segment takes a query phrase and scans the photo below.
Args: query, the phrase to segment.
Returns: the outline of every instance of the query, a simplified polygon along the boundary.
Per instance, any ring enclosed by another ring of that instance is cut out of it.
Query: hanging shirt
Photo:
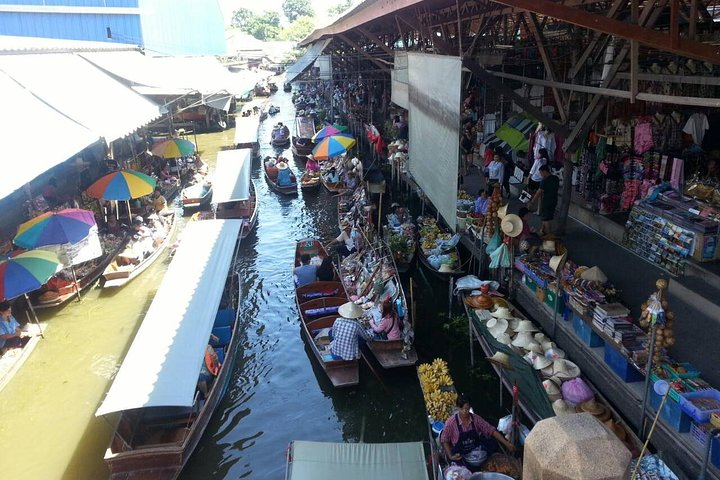
[[[689,117],[683,129],[683,132],[691,135],[693,139],[694,144],[701,145],[706,132],[709,128],[709,124],[706,115],[702,113],[695,113]]]
[[[641,122],[636,124],[634,134],[634,152],[639,155],[644,153],[653,148],[654,145],[651,126],[649,122]]]

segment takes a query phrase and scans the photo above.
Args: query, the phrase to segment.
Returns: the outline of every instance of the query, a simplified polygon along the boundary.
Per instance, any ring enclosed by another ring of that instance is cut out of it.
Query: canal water
[[[326,191],[286,198],[270,191],[263,178],[259,159],[252,168],[260,207],[257,229],[241,244],[238,270],[243,278],[242,339],[230,387],[184,471],[181,479],[284,479],[287,447],[291,440],[389,442],[427,440],[427,426],[423,401],[414,368],[386,372],[374,364],[379,376],[362,364],[359,387],[335,390],[315,360],[300,333],[299,320],[293,294],[291,272],[296,240],[315,236],[327,240],[337,235],[336,199]],[[93,416],[161,281],[168,262],[166,257],[118,292],[90,291],[81,302],[71,304],[58,311],[41,313],[41,320],[49,322],[45,337],[24,367],[0,395],[0,469],[2,478],[35,479],[103,479],[109,475],[102,459],[115,419],[97,419]],[[477,412],[493,422],[508,410],[500,406],[498,382],[490,367],[481,359],[470,369],[466,318],[448,318],[448,287],[416,266],[405,279],[405,292],[409,295],[409,276],[413,277],[416,308],[416,345],[422,362],[438,357],[447,359],[458,390],[469,395]],[[269,143],[271,126],[279,120],[291,126],[295,115],[289,93],[279,92],[270,99],[282,112],[260,124],[261,156],[276,153]],[[196,136],[202,157],[213,167],[218,150],[232,145],[234,130]],[[291,165],[298,174],[303,166],[291,160]],[[459,314],[461,307],[455,303],[454,312]],[[284,154],[292,159],[289,148]]]

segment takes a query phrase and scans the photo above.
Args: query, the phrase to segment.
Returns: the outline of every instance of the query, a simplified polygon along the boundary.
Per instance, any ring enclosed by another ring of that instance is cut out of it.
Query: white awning
[[[237,145],[243,144],[258,143],[258,132],[260,121],[259,115],[252,115],[247,117],[236,117],[236,124],[234,144]]]
[[[399,480],[428,480],[428,475],[425,456],[422,442],[394,443],[383,444],[292,441],[287,479],[294,480],[332,480],[340,478],[346,480],[388,479]]]
[[[210,95],[223,92],[233,94],[242,94],[245,87],[214,57],[148,57],[138,52],[104,52],[98,53],[93,52],[80,54],[101,68],[127,81],[134,87],[145,87],[138,90],[144,94],[165,95],[173,95],[195,93]]]
[[[0,69],[42,101],[109,142],[127,135],[160,116],[159,106],[133,91],[84,59],[72,53],[56,54],[0,55]],[[55,128],[46,119],[41,118],[47,128]]]
[[[226,202],[246,200],[250,198],[251,167],[252,163],[251,156],[251,149],[236,149],[232,150],[219,151],[213,176],[213,202],[217,204]]]
[[[5,197],[51,168],[71,158],[85,148],[100,140],[99,136],[46,104],[5,74],[0,71],[0,90],[3,96],[2,108],[5,114],[0,115],[0,131],[4,140],[2,144],[2,154],[4,170],[0,178],[0,198]]]
[[[171,263],[105,399],[96,412],[97,416],[114,412],[144,407],[169,406],[191,406],[206,347],[220,302],[243,220],[206,220],[188,223],[183,232],[181,243]]]
[[[325,48],[332,40],[332,38],[320,40],[311,45],[303,56],[294,64],[286,69],[286,82],[290,83],[312,65]]]

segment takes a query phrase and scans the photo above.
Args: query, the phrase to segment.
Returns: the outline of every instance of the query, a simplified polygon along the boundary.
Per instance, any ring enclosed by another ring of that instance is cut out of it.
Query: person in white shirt
[[[494,155],[493,159],[488,166],[488,182],[491,187],[496,184],[502,184],[504,175],[504,165],[501,160],[499,155]]]
[[[528,186],[530,190],[534,193],[538,189],[541,182],[543,178],[540,173],[540,167],[549,164],[549,159],[547,150],[543,148],[540,148],[531,168],[530,173],[528,179]]]
[[[342,257],[348,256],[356,251],[355,244],[354,240],[351,234],[352,230],[351,224],[346,222],[342,224],[342,230],[339,236],[330,242],[328,246],[331,246],[335,244],[340,244],[337,250],[338,254]]]

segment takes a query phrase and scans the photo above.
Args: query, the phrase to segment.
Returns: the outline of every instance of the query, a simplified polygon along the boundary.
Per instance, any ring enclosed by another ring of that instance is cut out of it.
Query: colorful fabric
[[[636,154],[642,154],[653,148],[654,144],[653,140],[652,129],[649,122],[640,122],[635,126],[634,137],[634,150]]]

